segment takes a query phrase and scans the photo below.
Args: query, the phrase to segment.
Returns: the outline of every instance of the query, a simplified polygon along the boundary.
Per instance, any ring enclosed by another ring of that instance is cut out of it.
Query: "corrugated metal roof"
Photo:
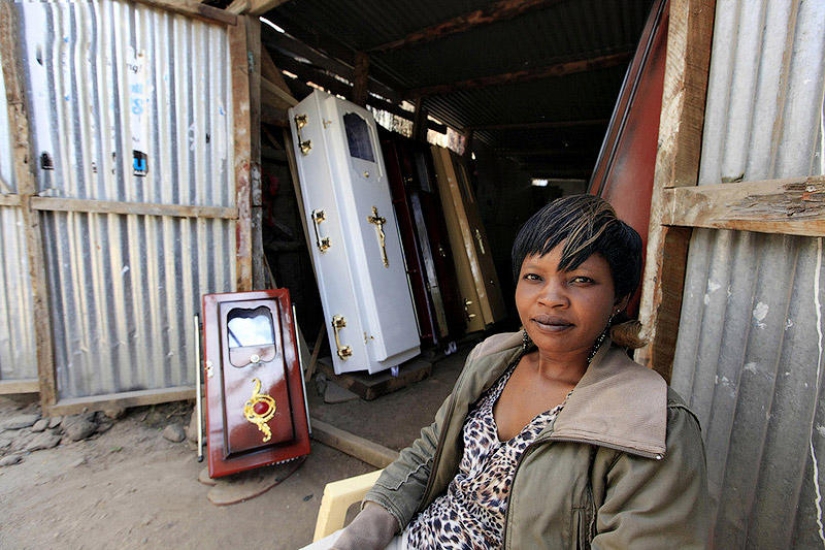
[[[422,102],[430,115],[460,131],[481,126],[508,124],[564,123],[602,120],[576,149],[586,148],[588,152],[575,159],[575,166],[558,164],[561,170],[591,171],[625,72],[651,8],[651,1],[548,0],[544,2],[502,2],[454,0],[442,2],[389,2],[377,0],[360,0],[330,3],[322,0],[303,0],[299,2],[285,2],[264,16],[303,42],[353,66],[355,51],[369,54],[371,77],[409,97],[426,92]],[[496,148],[508,150],[519,148],[564,152],[558,145],[561,137],[571,142],[576,133],[565,136],[565,127],[549,127],[528,142],[519,143],[499,129],[481,129],[473,136]],[[503,10],[516,5],[528,6],[523,13],[456,33],[437,35],[432,39],[385,50],[380,47],[442,25],[442,29],[459,16],[469,20],[475,10],[484,10],[482,16],[493,18]],[[524,71],[537,71],[554,65],[587,60],[591,65],[566,76],[546,76],[523,82]],[[293,72],[297,69],[284,49],[269,47],[276,65],[289,64]],[[510,80],[483,84],[478,80],[510,74]],[[276,32],[263,26],[263,44],[270,43],[267,34]],[[432,86],[448,86],[447,90],[426,90]],[[451,90],[449,85],[463,84],[465,89]]]
[[[715,518],[714,539],[716,548],[811,548],[825,545],[822,493],[825,488],[825,410],[822,406],[825,280],[821,266],[825,257],[822,239],[741,232],[696,229],[692,236],[672,383],[699,415],[706,444],[709,480]],[[699,185],[742,180],[752,181],[822,174],[822,123],[825,81],[825,4],[818,2],[754,2],[742,0],[717,4]]]

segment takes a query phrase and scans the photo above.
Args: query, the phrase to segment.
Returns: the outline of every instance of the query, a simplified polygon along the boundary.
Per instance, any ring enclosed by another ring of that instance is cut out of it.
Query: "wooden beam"
[[[109,407],[116,407],[129,408],[176,401],[195,400],[195,390],[194,386],[177,387],[149,390],[142,390],[78,398],[62,399],[44,412],[49,416],[78,414],[87,411],[102,410]]]
[[[825,176],[784,180],[774,180],[672,188],[664,190],[663,195],[661,223],[665,225],[740,230],[819,237],[825,236]]]
[[[262,42],[273,54],[278,53],[279,57],[291,60],[293,69],[285,63],[283,59],[273,58],[279,68],[299,74],[298,69],[294,64],[300,59],[308,61],[311,66],[339,76],[350,82],[354,82],[355,53],[336,43],[325,42],[322,49],[315,48],[309,45],[313,37],[307,37],[303,40],[285,33],[278,32],[268,27],[263,27]],[[382,77],[380,71],[373,67],[369,81],[369,89],[372,93],[400,104],[403,98],[397,90],[398,86],[393,87],[386,84],[390,79]],[[307,62],[299,65],[307,66]]]
[[[251,15],[258,16],[262,15],[271,10],[289,1],[290,0],[250,0],[250,5],[249,12]]]
[[[33,210],[67,212],[108,214],[158,216],[190,218],[190,217],[237,220],[239,216],[237,207],[218,207],[147,203],[129,203],[113,201],[46,197],[32,197],[29,204]]]
[[[659,135],[659,142],[651,203],[650,226],[640,308],[640,318],[649,344],[635,353],[636,360],[653,368],[669,379],[675,347],[676,335],[681,309],[681,293],[677,290],[682,288],[690,230],[663,226],[667,206],[665,190],[671,187],[695,186],[697,182],[715,8],[715,0],[670,0],[670,8],[666,65]]]
[[[457,91],[527,82],[541,79],[562,77],[577,73],[598,70],[627,64],[632,56],[632,52],[622,52],[594,58],[582,59],[558,63],[544,67],[465,80],[454,83],[429,86],[410,90],[407,94],[407,98],[416,98],[437,95],[446,95]]]
[[[273,60],[271,55],[267,49],[262,46],[261,49],[261,77],[279,88],[286,94],[292,96],[292,93],[285,80],[282,73]]]
[[[16,5],[9,2],[0,2],[0,49],[2,53],[2,75],[5,85],[11,143],[12,162],[15,170],[22,224],[20,230],[24,237],[31,281],[32,303],[36,357],[41,405],[45,409],[56,401],[57,388],[48,293],[48,286],[41,232],[39,214],[31,208],[31,198],[38,193],[35,172],[34,151],[29,121],[25,73],[22,61],[24,58],[18,33],[21,26]]]
[[[139,3],[153,7],[163,9],[207,22],[212,23],[219,23],[232,26],[237,25],[237,16],[230,12],[214,7],[207,5],[196,0],[135,0]]]
[[[320,72],[311,78],[306,79],[335,95],[340,95],[348,98],[351,94],[351,87],[337,79],[327,74],[321,74]],[[399,117],[408,120],[414,121],[414,113],[403,109],[400,106],[369,94],[366,105],[386,111]],[[296,94],[300,97],[304,97],[310,94],[313,88],[301,81],[297,81],[292,85],[296,90]],[[447,133],[447,126],[436,122],[432,120],[427,119],[426,123],[428,128],[442,134]]]
[[[226,11],[237,15],[246,14],[256,16],[260,16],[282,4],[290,0],[234,0],[226,9]]]
[[[469,31],[478,27],[512,19],[534,10],[546,8],[566,0],[501,0],[484,8],[467,13],[409,34],[400,39],[371,48],[369,52],[383,52],[415,46],[441,39],[451,35]]]
[[[238,210],[238,218],[236,230],[236,291],[248,291],[253,289],[253,277],[252,260],[253,252],[252,229],[252,136],[250,76],[256,69],[254,63],[250,63],[247,39],[247,27],[244,23],[229,28],[229,43],[232,83],[234,134],[234,172],[236,203]]]
[[[298,102],[292,95],[285,92],[278,86],[274,84],[265,78],[261,78],[260,84],[261,86],[261,102],[276,108],[285,110],[297,104]]]
[[[7,195],[0,195],[0,206],[21,206],[21,200],[20,195],[16,194],[11,194]]]
[[[22,394],[31,393],[39,393],[39,383],[37,379],[32,380],[20,380],[0,381],[0,395]]]
[[[398,456],[398,451],[393,450],[346,431],[312,417],[311,422],[313,439],[379,468],[384,468],[394,461]]]

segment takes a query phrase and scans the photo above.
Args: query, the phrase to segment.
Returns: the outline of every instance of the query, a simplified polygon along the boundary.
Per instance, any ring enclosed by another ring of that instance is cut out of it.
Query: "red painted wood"
[[[310,452],[309,430],[291,301],[287,289],[203,295],[204,378],[206,398],[207,454],[209,476],[215,478],[304,456]],[[236,334],[230,331],[229,320],[237,317],[244,319],[263,315],[271,319],[271,342],[262,342],[260,338],[248,341],[248,334]],[[264,423],[270,434],[246,418],[245,405],[267,411],[272,408],[270,399],[274,400],[274,415]]]
[[[637,230],[642,237],[646,251],[650,214],[650,208],[658,145],[658,134],[664,79],[669,11],[669,0],[655,0],[638,47],[627,73],[588,189],[589,193],[601,196],[611,203],[620,218]],[[633,316],[637,315],[640,292],[639,288],[628,307],[628,313]]]

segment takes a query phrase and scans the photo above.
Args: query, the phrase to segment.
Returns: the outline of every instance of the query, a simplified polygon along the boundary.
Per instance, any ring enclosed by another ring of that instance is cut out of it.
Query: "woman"
[[[706,485],[704,454],[698,421],[658,374],[633,362],[622,347],[613,341],[615,324],[640,280],[642,244],[638,233],[617,218],[609,204],[596,196],[582,195],[555,200],[532,217],[520,230],[513,247],[513,269],[517,282],[515,300],[523,331],[487,338],[471,352],[452,393],[436,414],[434,423],[386,469],[365,498],[363,510],[331,547],[339,549],[391,548],[702,548],[707,536]]]

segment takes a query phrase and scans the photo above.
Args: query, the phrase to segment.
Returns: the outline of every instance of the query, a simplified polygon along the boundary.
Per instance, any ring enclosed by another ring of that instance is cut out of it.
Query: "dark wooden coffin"
[[[420,336],[423,343],[437,345],[455,341],[463,334],[464,326],[454,269],[450,260],[450,249],[435,183],[429,178],[434,177],[432,170],[417,164],[415,143],[399,134],[381,131],[381,142],[392,198],[403,246],[408,276],[416,308]],[[418,149],[421,153],[417,160],[426,159],[425,150]]]

